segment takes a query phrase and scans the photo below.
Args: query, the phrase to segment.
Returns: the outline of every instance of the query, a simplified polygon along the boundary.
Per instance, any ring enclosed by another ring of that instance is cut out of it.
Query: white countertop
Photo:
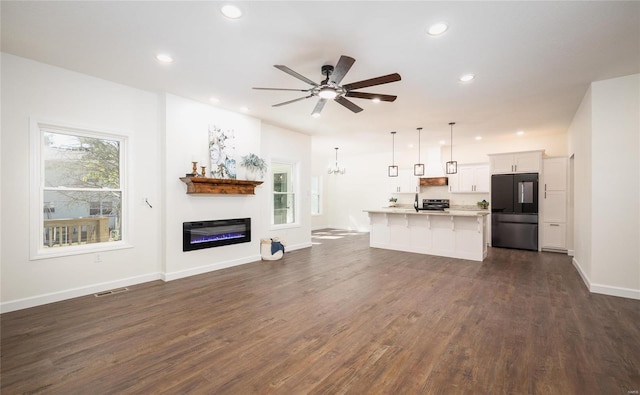
[[[366,210],[362,210],[369,213],[388,214],[421,215],[450,216],[482,216],[490,214],[490,210],[452,210],[446,209],[445,211],[431,210],[421,210],[417,212],[414,208],[400,208],[388,207],[390,208],[385,208]]]

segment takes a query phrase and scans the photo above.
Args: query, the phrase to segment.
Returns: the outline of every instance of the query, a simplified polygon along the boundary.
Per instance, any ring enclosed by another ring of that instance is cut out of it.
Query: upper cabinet
[[[567,189],[567,173],[568,159],[564,157],[560,157],[556,158],[545,158],[543,161],[543,169],[544,191],[563,191]]]
[[[392,193],[414,193],[419,192],[419,188],[420,178],[413,175],[413,170],[399,170],[397,177],[388,177],[389,181],[389,191]]]
[[[542,151],[529,151],[527,152],[521,152],[489,155],[490,157],[491,174],[528,173],[538,173],[541,171]]]
[[[450,177],[450,192],[455,193],[490,193],[490,179],[489,164],[479,164],[477,165],[458,165],[458,173]]]

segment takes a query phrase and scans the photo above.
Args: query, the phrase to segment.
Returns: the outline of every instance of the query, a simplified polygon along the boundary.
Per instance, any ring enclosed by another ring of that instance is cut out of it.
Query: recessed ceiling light
[[[446,141],[444,140],[440,140],[439,143],[441,145],[445,145],[446,143]]]
[[[408,146],[408,148],[413,148],[414,146],[414,144],[410,143],[406,146]]]
[[[477,136],[476,135],[475,140],[478,141],[482,140],[482,137],[481,136]]]
[[[526,133],[522,130],[520,130],[515,133],[519,136],[525,135],[524,134]]]
[[[473,74],[469,73],[471,74],[466,74],[462,75],[459,79],[459,81],[464,82],[469,82],[473,80],[475,78],[475,74]]]
[[[321,114],[316,112],[312,113],[311,116],[315,118],[319,118]]]
[[[429,35],[434,36],[438,36],[443,34],[448,29],[448,25],[444,22],[439,22],[429,27],[428,32]]]
[[[239,7],[238,7],[234,5],[228,4],[221,7],[221,11],[224,16],[231,19],[237,19],[241,17],[242,16],[242,12]]]
[[[378,98],[373,98],[372,101],[374,103],[380,103],[381,100]]]
[[[221,101],[217,98],[215,97],[211,97],[210,96],[209,101],[216,104],[220,102]]]
[[[173,58],[170,55],[161,53],[162,54],[157,54],[156,57],[157,60],[162,63],[171,63],[173,62]]]

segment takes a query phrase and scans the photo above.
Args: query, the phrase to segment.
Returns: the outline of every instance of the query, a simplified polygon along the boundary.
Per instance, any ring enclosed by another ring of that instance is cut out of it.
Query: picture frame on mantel
[[[236,179],[235,139],[235,133],[233,129],[224,130],[216,125],[209,125],[208,130],[209,142],[209,153],[210,169],[209,173],[211,178],[222,179]]]

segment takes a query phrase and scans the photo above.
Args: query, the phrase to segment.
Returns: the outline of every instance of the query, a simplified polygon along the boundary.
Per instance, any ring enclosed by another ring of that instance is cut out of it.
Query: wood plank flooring
[[[588,293],[567,255],[492,248],[484,263],[368,248],[368,235],[329,230],[315,234],[313,248],[289,252],[279,261],[262,261],[166,283],[158,281],[131,287],[130,291],[99,298],[89,296],[1,315],[0,389],[2,394],[345,394],[631,394],[640,389],[640,301]]]

